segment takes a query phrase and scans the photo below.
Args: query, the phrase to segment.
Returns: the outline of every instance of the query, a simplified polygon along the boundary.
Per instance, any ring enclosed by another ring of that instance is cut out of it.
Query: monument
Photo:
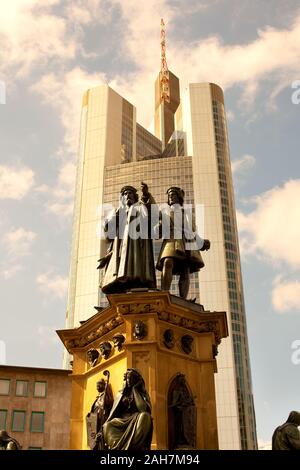
[[[221,339],[228,336],[226,313],[206,311],[202,305],[186,300],[190,274],[204,266],[199,250],[209,249],[210,243],[197,235],[192,224],[186,223],[183,203],[184,191],[180,188],[169,188],[167,193],[170,210],[167,215],[158,208],[146,184],[142,183],[142,196],[139,202],[136,188],[127,186],[121,189],[121,205],[105,223],[108,242],[107,255],[100,260],[99,268],[105,270],[101,288],[106,293],[109,304],[105,309],[97,309],[97,313],[78,327],[57,332],[69,353],[73,355],[70,449],[110,449],[115,450],[218,449],[218,440],[214,375],[217,371],[216,357]],[[156,289],[152,241],[149,234],[163,239],[162,246],[157,265],[163,271],[162,290]],[[175,274],[179,274],[181,286],[179,297],[169,294],[169,280]],[[110,380],[108,401],[108,381],[100,380],[104,373]],[[96,383],[99,394],[95,401],[94,394]],[[169,224],[170,231],[165,231],[164,223]],[[133,233],[131,223],[135,229]]]

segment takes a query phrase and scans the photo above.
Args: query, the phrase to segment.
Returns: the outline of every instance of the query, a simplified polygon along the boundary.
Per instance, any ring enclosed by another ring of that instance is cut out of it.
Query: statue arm
[[[289,442],[292,448],[296,450],[300,450],[300,434],[299,430],[293,427],[293,429],[289,429],[287,436]]]

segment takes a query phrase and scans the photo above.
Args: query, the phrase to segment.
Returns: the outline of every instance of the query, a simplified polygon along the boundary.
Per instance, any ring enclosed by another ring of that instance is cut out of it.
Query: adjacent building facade
[[[69,449],[70,427],[71,385],[70,372],[67,370],[9,366],[0,365],[0,429],[6,430],[8,434],[19,442],[23,450],[64,450]]]
[[[106,242],[100,239],[101,217],[104,211],[113,205],[117,208],[120,188],[127,183],[139,188],[141,181],[146,182],[157,203],[167,203],[166,189],[174,185],[182,187],[185,192],[185,202],[204,209],[204,225],[195,211],[196,222],[200,228],[200,234],[211,240],[211,250],[203,254],[205,269],[191,277],[189,297],[196,298],[207,310],[227,311],[230,337],[222,342],[218,358],[218,373],[216,377],[216,385],[219,441],[221,449],[256,449],[257,444],[243,292],[235,210],[223,93],[219,86],[209,83],[191,84],[180,99],[178,78],[170,72],[168,103],[163,100],[159,91],[159,77],[156,83],[155,106],[155,136],[136,122],[136,108],[106,85],[88,90],[83,97],[77,177],[66,328],[73,328],[93,315],[95,306],[107,306],[106,297],[98,290],[102,272],[96,269],[99,258],[105,254]],[[178,296],[177,287],[174,281],[170,292]],[[161,241],[155,241],[155,252],[157,256]],[[66,354],[64,367],[68,366],[69,358]]]

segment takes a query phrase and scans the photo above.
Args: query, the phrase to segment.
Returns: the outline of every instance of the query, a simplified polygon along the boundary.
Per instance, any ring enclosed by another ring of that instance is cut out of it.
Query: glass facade
[[[137,122],[136,127],[136,152],[137,160],[151,159],[156,155],[160,158],[162,150],[162,145],[161,141],[139,124]]]
[[[157,203],[167,203],[166,189],[174,185],[182,187],[185,192],[185,203],[204,207],[204,225],[197,212],[196,222],[201,236],[211,240],[211,249],[203,254],[205,268],[192,276],[188,298],[195,298],[209,310],[226,311],[229,325],[229,337],[222,341],[217,361],[216,387],[219,440],[221,449],[253,449],[257,447],[245,313],[233,192],[223,93],[220,88],[212,84],[194,84],[189,86],[179,104],[179,93],[171,111],[175,124],[175,129],[166,145],[136,122],[136,109],[107,86],[101,86],[90,90],[85,94],[82,111],[71,259],[69,294],[66,327],[71,328],[95,314],[94,306],[107,306],[106,297],[99,290],[101,271],[96,269],[98,259],[106,253],[107,244],[99,235],[103,205],[108,204],[118,207],[120,187],[128,183],[139,189],[141,181],[146,182]],[[174,279],[171,288],[171,293],[178,295],[178,280]],[[159,252],[161,241],[155,241],[154,247],[155,257]],[[66,354],[64,367],[68,367],[69,358]],[[159,101],[156,105],[156,119],[160,105]],[[160,288],[160,274],[157,270],[158,284]],[[161,123],[157,128],[161,133]]]
[[[216,385],[219,440],[221,450],[234,448],[257,449],[256,430],[252,391],[244,302],[233,190],[223,93],[219,87],[213,84],[191,84],[183,97],[177,126],[186,132],[186,145],[188,154],[192,155],[195,204],[202,203],[205,209],[205,236],[211,240],[211,248],[206,255],[206,266],[199,274],[200,296],[201,302],[208,310],[226,310],[230,337],[222,341],[217,359],[218,365],[218,373],[215,377]]]

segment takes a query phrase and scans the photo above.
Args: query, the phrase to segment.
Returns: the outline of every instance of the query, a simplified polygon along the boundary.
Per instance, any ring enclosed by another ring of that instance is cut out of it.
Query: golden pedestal
[[[110,381],[114,397],[123,385],[123,376],[127,368],[136,368],[140,370],[151,398],[154,430],[151,449],[160,450],[169,448],[170,439],[168,426],[169,416],[168,395],[176,374],[180,373],[185,375],[186,382],[194,400],[196,412],[195,449],[218,449],[218,441],[215,394],[214,375],[217,371],[216,361],[217,347],[223,337],[228,336],[226,313],[205,311],[202,306],[171,295],[167,292],[136,291],[129,293],[108,295],[110,306],[97,313],[78,328],[58,331],[59,336],[67,349],[73,356],[71,419],[70,449],[88,449],[85,418],[97,394],[96,383],[102,376],[105,369],[110,370]],[[122,333],[126,339],[120,351],[113,347],[107,360],[100,356],[96,365],[92,366],[87,361],[87,351],[92,348],[99,349],[99,344],[105,341],[112,343],[112,337],[117,333]],[[142,339],[137,339],[134,334],[135,322],[140,319],[146,326],[146,336]],[[166,344],[164,333],[170,329],[174,332],[174,340],[172,344]],[[182,337],[187,335],[193,338],[190,350],[183,347]]]

